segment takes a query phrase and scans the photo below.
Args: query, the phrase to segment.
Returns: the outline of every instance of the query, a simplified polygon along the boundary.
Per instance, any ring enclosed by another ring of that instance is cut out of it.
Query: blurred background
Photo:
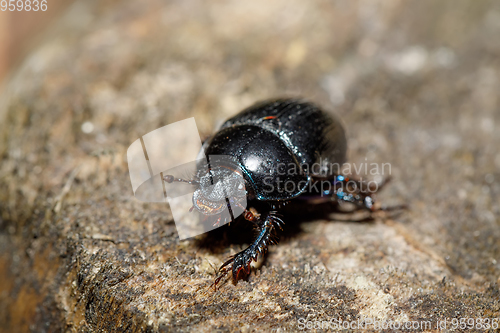
[[[256,328],[296,330],[298,318],[353,320],[371,318],[388,321],[429,320],[500,317],[500,91],[500,2],[491,0],[337,1],[262,0],[252,1],[150,0],[142,1],[94,0],[67,2],[50,0],[47,12],[0,12],[0,76],[4,82],[0,96],[0,331],[139,331],[220,330],[249,332]],[[161,126],[194,116],[202,137],[213,132],[222,121],[258,100],[281,96],[304,96],[342,118],[348,135],[348,160],[352,163],[390,163],[392,180],[377,198],[387,204],[409,203],[410,208],[401,214],[360,224],[307,215],[305,220],[290,216],[278,246],[273,246],[260,267],[239,284],[226,283],[216,294],[210,287],[217,267],[252,240],[251,229],[222,228],[205,238],[180,242],[168,206],[142,203],[133,198],[126,160],[126,148],[137,138]]]
[[[51,22],[56,19],[65,8],[73,2],[71,1],[55,0],[51,0],[46,11],[28,11],[24,10],[6,11],[0,11],[0,82],[3,82],[5,78],[11,70],[21,63],[27,53],[40,42],[44,32],[49,27]]]

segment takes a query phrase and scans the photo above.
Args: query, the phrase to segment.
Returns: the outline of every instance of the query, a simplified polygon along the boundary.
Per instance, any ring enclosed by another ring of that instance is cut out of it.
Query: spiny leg
[[[385,212],[402,210],[409,207],[405,204],[401,204],[389,206],[384,206],[374,200],[373,195],[379,192],[390,180],[390,176],[383,178],[381,182],[378,183],[374,182],[367,182],[353,178],[342,176],[336,176],[334,186],[337,190],[331,195],[336,195],[339,202],[349,202],[354,204],[371,212],[385,211]]]
[[[314,177],[313,181],[320,184],[320,196],[330,196],[335,198],[339,203],[346,202],[351,203],[360,208],[366,209],[373,212],[378,209],[372,196],[372,194],[377,193],[384,184],[385,186],[386,180],[379,184],[371,182],[369,183],[349,176],[337,175],[330,178]]]
[[[360,221],[372,220],[377,212],[387,212],[398,211],[409,208],[407,204],[403,204],[388,206],[384,206],[374,200],[373,195],[380,191],[390,180],[390,176],[383,178],[382,181],[377,183],[373,181],[367,182],[351,176],[337,175],[328,178],[314,177],[313,181],[320,184],[320,196],[328,196],[334,198],[339,203],[349,203],[353,204],[359,208],[368,211],[368,215],[358,216],[352,220],[352,217],[346,218],[339,218],[339,220]],[[327,185],[326,190],[324,185]],[[354,211],[349,212],[353,213]]]
[[[219,269],[219,275],[215,280],[213,285],[216,287],[219,282],[227,273],[231,271],[233,280],[237,280],[239,274],[243,269],[246,274],[250,274],[250,265],[252,261],[256,261],[259,255],[267,252],[268,245],[277,244],[277,239],[275,233],[277,228],[281,229],[284,223],[282,219],[278,217],[274,211],[268,213],[265,219],[261,219],[259,215],[255,214],[252,210],[247,210],[244,215],[246,219],[256,224],[258,231],[257,237],[249,247],[233,256],[222,265]]]

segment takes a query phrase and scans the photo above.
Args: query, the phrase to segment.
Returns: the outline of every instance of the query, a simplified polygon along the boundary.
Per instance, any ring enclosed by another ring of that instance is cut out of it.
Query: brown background
[[[0,84],[4,81],[5,77],[18,65],[20,64],[25,55],[41,41],[45,32],[50,24],[72,1],[55,0],[47,1],[47,11],[37,11],[39,12],[22,10],[18,11],[16,5],[16,11],[0,11]]]
[[[447,318],[499,318],[500,234],[500,156],[499,152],[500,8],[496,1],[278,1],[145,1],[78,1],[52,25],[7,82],[0,101],[0,331],[208,331],[297,330],[298,318],[356,320],[429,321],[434,325]],[[137,137],[168,123],[194,116],[201,133],[210,133],[221,121],[256,101],[283,95],[303,96],[340,115],[347,127],[350,162],[391,163],[393,180],[378,197],[384,204],[410,203],[410,209],[392,218],[379,216],[371,223],[341,222],[338,214],[327,220],[307,212],[306,217],[290,216],[280,242],[246,281],[224,283],[216,293],[210,287],[216,267],[251,240],[251,229],[235,225],[192,240],[179,242],[168,206],[137,202],[132,196],[126,162],[126,149]],[[82,123],[92,122],[93,132],[82,132]]]

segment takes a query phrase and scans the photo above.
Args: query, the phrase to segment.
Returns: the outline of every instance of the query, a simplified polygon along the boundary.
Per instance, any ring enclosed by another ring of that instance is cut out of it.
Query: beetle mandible
[[[225,122],[216,133],[203,143],[202,151],[206,155],[230,155],[233,159],[234,167],[213,167],[210,173],[198,172],[192,180],[184,180],[168,175],[163,178],[168,184],[175,181],[187,182],[196,186],[193,196],[193,207],[204,215],[216,215],[230,208],[229,202],[239,204],[241,198],[246,198],[250,208],[242,207],[243,218],[253,223],[258,230],[258,234],[252,244],[226,261],[219,269],[219,274],[214,283],[215,285],[231,270],[234,281],[238,279],[240,271],[250,272],[250,263],[266,252],[268,245],[275,242],[277,230],[283,228],[284,222],[279,214],[279,208],[293,200],[324,197],[339,203],[348,202],[360,208],[370,211],[375,211],[374,201],[371,195],[372,191],[362,190],[362,182],[341,174],[340,168],[346,159],[347,142],[344,129],[338,117],[323,111],[313,103],[303,100],[287,98],[261,102],[247,108]],[[267,210],[259,212],[250,205],[255,201],[267,203]],[[216,177],[215,184],[224,190],[218,194],[208,187],[213,184]],[[314,185],[320,182],[326,182],[331,185],[327,191]],[[236,177],[237,169],[242,171],[244,177]],[[243,178],[244,184],[239,183]]]

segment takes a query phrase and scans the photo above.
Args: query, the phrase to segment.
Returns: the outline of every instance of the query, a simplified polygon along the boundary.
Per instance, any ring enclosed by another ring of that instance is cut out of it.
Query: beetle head
[[[244,179],[240,171],[234,168],[226,166],[217,166],[211,168],[209,171],[198,174],[199,184],[193,195],[193,206],[201,213],[205,215],[216,215],[221,213],[228,208],[229,203],[232,207],[244,199],[246,199],[246,193]]]

